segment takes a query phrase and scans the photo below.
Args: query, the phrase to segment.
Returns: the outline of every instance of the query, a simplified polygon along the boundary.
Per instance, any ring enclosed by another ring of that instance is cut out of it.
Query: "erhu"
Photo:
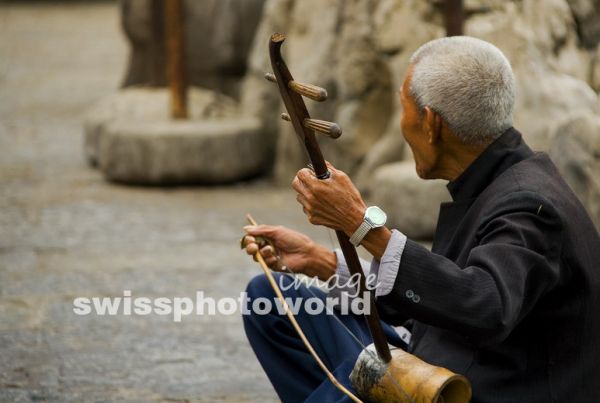
[[[465,403],[471,399],[471,388],[467,379],[444,368],[430,365],[401,349],[390,349],[380,322],[373,296],[367,292],[370,296],[370,313],[364,316],[374,343],[362,351],[350,376],[354,388],[362,399],[378,402],[402,402]],[[317,178],[324,180],[330,175],[314,133],[319,133],[335,139],[342,134],[341,128],[335,123],[310,118],[302,96],[320,102],[327,99],[327,90],[310,84],[299,83],[293,79],[281,55],[281,48],[286,36],[275,32],[269,40],[269,52],[273,73],[264,74],[266,79],[277,84],[287,112],[280,117],[291,122],[297,135],[307,151],[311,166]],[[359,278],[359,295],[366,295],[365,279],[356,250],[345,233],[341,231],[336,231],[337,238],[351,274]],[[338,383],[318,357],[313,354],[321,367],[336,386],[355,401],[362,401]],[[288,315],[310,352],[314,351],[295,322],[293,316],[288,310]],[[257,252],[259,262],[271,280],[272,278],[269,271]],[[281,294],[274,281],[270,282],[280,298]]]

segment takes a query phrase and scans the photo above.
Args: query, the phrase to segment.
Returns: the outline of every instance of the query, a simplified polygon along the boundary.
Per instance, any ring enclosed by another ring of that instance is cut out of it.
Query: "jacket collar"
[[[533,155],[533,151],[529,148],[522,138],[521,134],[515,129],[511,127],[487,147],[465,170],[458,178],[453,181],[448,183],[447,187],[452,197],[455,202],[472,199],[476,198],[493,180],[511,166]]]

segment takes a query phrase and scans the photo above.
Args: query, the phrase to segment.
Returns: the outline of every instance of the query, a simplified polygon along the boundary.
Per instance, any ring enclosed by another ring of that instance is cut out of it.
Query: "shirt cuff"
[[[403,252],[406,244],[407,238],[403,233],[394,229],[383,254],[380,261],[374,258],[372,260],[370,269],[370,273],[376,276],[375,285],[376,283],[375,296],[378,297],[388,295],[392,290],[397,276]]]

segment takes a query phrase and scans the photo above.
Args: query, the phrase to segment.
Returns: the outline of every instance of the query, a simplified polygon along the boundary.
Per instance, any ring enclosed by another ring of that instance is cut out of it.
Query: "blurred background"
[[[327,88],[329,99],[321,104],[306,100],[311,116],[340,123],[344,134],[337,140],[320,138],[325,158],[350,174],[367,200],[389,212],[390,225],[427,244],[434,233],[439,202],[449,199],[444,182],[418,180],[411,154],[399,131],[400,108],[396,95],[412,52],[428,40],[460,32],[495,43],[510,59],[518,81],[515,125],[533,148],[549,153],[594,219],[600,226],[600,0],[126,0],[118,1],[0,1],[0,401],[138,401],[263,402],[278,401],[245,339],[239,315],[190,316],[175,324],[170,316],[78,316],[73,313],[74,297],[118,297],[130,289],[133,297],[194,297],[198,290],[213,298],[236,297],[261,269],[238,249],[247,211],[262,223],[282,224],[303,231],[328,247],[335,247],[328,231],[308,224],[288,187],[296,171],[307,163],[289,123],[278,119],[282,108],[276,86],[262,77],[270,71],[267,44],[272,32],[285,32],[284,56],[296,80]]]

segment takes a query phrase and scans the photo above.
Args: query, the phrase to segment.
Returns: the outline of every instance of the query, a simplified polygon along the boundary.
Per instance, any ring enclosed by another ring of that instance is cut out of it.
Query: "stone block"
[[[167,89],[132,88],[122,90],[99,102],[87,115],[84,122],[85,136],[85,151],[89,162],[97,166],[109,179],[126,183],[163,185],[187,183],[226,183],[254,176],[264,171],[272,160],[273,139],[264,134],[260,121],[256,118],[241,116],[236,103],[232,99],[212,91],[192,88],[189,93],[189,120],[172,120],[169,116],[169,99]]]
[[[168,184],[201,183],[212,184],[227,183],[255,176],[265,169],[267,157],[267,148],[261,138],[261,128],[258,120],[253,118],[242,118],[216,121],[168,121],[158,122],[120,121],[109,125],[99,140],[99,167],[106,177],[115,181],[138,184]]]

